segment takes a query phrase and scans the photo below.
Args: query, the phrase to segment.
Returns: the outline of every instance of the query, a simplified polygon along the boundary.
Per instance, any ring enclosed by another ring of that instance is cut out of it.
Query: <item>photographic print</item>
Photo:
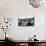
[[[34,26],[34,18],[27,18],[25,19],[18,19],[18,26]]]

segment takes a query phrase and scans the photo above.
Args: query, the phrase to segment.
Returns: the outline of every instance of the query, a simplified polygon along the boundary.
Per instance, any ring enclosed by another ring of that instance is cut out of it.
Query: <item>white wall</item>
[[[45,39],[45,35],[46,33],[45,33],[45,28],[44,27],[45,27],[45,21],[44,20],[45,20],[45,16],[44,15],[46,15],[46,8],[44,8],[45,6],[44,7],[40,7],[40,8],[34,8],[30,6],[29,1],[28,0],[0,0],[0,16],[4,17],[3,16],[6,16],[7,17],[8,16],[8,17],[13,17],[12,27],[11,27],[11,30],[8,32],[13,35],[13,37],[16,37],[17,40],[27,40],[29,37],[32,37],[35,34],[37,35],[37,37],[39,40],[44,40]],[[31,18],[32,16],[35,15],[35,26],[34,27],[20,27],[18,26],[18,18],[22,17],[22,18],[28,18],[29,17]],[[0,36],[1,37],[0,39],[2,39],[2,36]],[[1,34],[1,33],[0,34]],[[45,34],[44,33],[45,33]]]

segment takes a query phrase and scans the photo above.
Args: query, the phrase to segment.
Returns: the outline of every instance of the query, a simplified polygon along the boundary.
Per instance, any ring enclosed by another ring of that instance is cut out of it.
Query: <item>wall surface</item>
[[[3,19],[1,18],[5,16],[8,17],[12,17],[13,18],[12,23],[12,27],[11,25],[10,31],[8,31],[12,36],[18,40],[25,40],[29,39],[29,36],[31,38],[35,33],[37,35],[37,39],[42,40],[46,40],[45,35],[46,34],[45,31],[46,33],[45,28],[45,21],[46,9],[44,5],[42,6],[44,7],[36,8],[31,7],[31,5],[30,5],[28,0],[0,0],[0,19]],[[18,18],[32,18],[30,17],[35,16],[35,26],[33,27],[19,27],[18,24]],[[4,34],[3,31],[2,32],[0,28],[0,36],[1,34],[0,39],[4,39],[5,38],[1,36]],[[3,34],[2,35],[2,33],[3,33]]]

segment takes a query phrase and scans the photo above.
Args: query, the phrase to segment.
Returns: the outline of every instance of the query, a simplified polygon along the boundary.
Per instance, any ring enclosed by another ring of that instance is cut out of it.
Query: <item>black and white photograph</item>
[[[34,26],[34,18],[28,18],[24,19],[18,19],[18,25],[21,26]]]

